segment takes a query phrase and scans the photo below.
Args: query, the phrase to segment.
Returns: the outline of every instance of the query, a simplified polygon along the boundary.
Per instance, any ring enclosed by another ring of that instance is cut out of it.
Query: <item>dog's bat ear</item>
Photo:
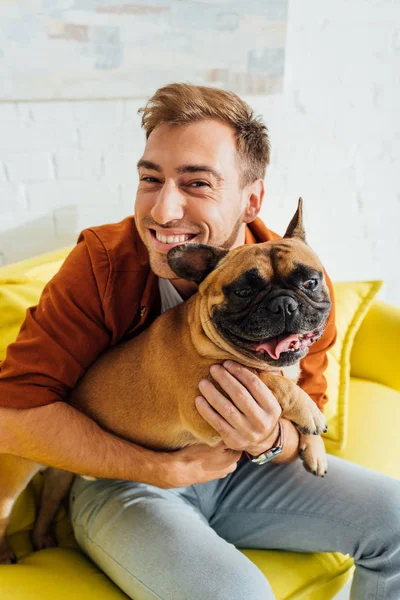
[[[219,262],[229,251],[221,248],[198,243],[188,243],[176,246],[169,250],[167,257],[168,263],[173,272],[181,278],[190,281],[194,281],[199,285],[211,271],[213,271]]]
[[[285,233],[283,237],[285,238],[294,237],[300,238],[305,244],[306,242],[305,233],[303,225],[303,202],[301,196],[298,201],[298,206],[296,212],[291,220]]]

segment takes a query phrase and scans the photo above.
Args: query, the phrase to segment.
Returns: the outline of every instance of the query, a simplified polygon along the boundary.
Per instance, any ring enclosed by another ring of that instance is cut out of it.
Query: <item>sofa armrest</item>
[[[351,376],[358,378],[374,381],[400,391],[399,350],[398,346],[400,338],[400,309],[382,301],[375,301],[372,305],[361,325],[355,337],[351,354]]]

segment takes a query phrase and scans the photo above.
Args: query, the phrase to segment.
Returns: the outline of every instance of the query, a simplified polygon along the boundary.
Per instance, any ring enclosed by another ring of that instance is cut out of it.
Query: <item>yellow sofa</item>
[[[397,341],[400,335],[400,309],[372,299],[381,282],[357,282],[353,284],[334,284],[340,301],[337,306],[338,318],[343,330],[338,339],[339,351],[332,353],[328,370],[328,389],[334,379],[333,403],[327,412],[332,437],[324,438],[328,452],[400,479],[400,463],[393,449],[399,449],[396,424],[400,419],[400,372],[397,368]],[[38,474],[16,502],[8,532],[10,542],[18,558],[18,564],[0,566],[0,596],[2,600],[121,600],[128,597],[80,551],[75,541],[67,513],[67,503],[58,511],[56,527],[60,547],[33,552],[30,536],[43,476]],[[278,600],[331,600],[351,577],[354,570],[354,564],[351,558],[338,553],[318,553],[312,554],[276,551],[243,549],[244,553],[262,570],[268,579]],[[0,360],[4,357],[6,346],[16,338],[27,307],[36,304],[44,285],[58,269],[71,248],[69,247],[0,269]],[[348,316],[352,302],[355,306],[352,314]]]

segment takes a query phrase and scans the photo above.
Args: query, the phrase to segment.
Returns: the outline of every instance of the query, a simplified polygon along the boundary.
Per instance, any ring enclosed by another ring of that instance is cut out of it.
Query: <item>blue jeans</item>
[[[88,481],[76,476],[70,495],[71,518],[79,547],[133,600],[223,600],[271,600],[275,597],[265,576],[238,548],[276,549],[299,552],[341,552],[354,558],[356,567],[351,590],[351,600],[400,600],[400,481],[328,454],[328,474],[323,478],[316,478],[306,472],[300,460],[285,464],[270,463],[259,466],[242,457],[235,471],[224,478],[201,484],[166,490],[143,483],[104,479]]]

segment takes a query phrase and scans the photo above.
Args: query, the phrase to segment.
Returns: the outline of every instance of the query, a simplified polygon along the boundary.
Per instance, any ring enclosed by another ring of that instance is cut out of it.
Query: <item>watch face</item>
[[[265,464],[265,463],[270,461],[274,458],[281,454],[282,450],[283,449],[278,447],[278,448],[271,449],[271,450],[261,455],[257,458],[253,459],[252,462],[256,462],[258,464]]]

